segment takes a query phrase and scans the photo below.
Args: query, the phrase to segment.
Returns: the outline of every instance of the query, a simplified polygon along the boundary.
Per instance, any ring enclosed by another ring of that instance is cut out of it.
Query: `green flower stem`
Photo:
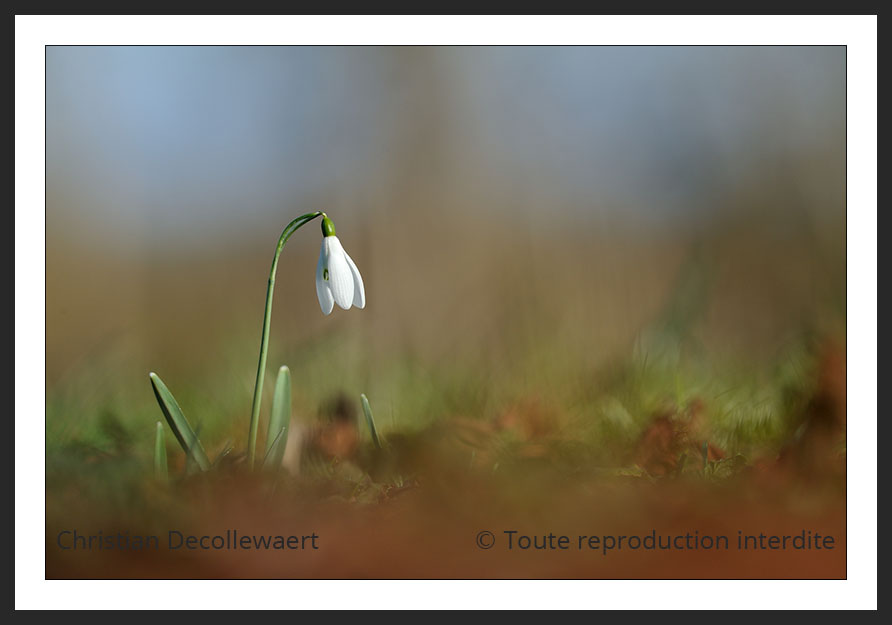
[[[300,216],[286,226],[279,239],[272,262],[269,276],[261,341],[261,345],[253,399],[251,418],[249,428],[248,453],[248,463],[249,469],[253,469],[255,461],[255,453],[264,378],[268,348],[270,326],[275,279],[279,257],[285,244],[292,234],[302,226],[324,213],[314,212]]]

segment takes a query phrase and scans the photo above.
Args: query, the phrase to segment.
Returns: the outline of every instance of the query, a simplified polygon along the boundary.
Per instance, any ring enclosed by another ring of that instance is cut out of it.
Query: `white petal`
[[[326,247],[323,240],[323,244],[321,247],[319,260],[316,273],[316,291],[320,306],[324,315],[329,315],[332,311],[334,304],[334,299],[329,284],[325,281],[324,276],[326,261]]]
[[[328,283],[335,302],[343,309],[349,309],[352,304],[354,296],[354,283],[352,273],[346,259],[342,245],[335,235],[324,238],[324,243],[327,247],[328,267]]]
[[[354,292],[353,305],[362,310],[365,306],[365,294],[363,281],[359,271],[354,262],[347,252],[344,250],[344,255],[351,270],[354,283]]]

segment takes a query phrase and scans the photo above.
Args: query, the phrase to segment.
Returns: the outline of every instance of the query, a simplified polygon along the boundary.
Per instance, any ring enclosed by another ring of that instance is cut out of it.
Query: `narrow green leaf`
[[[361,404],[372,438],[376,448],[380,449],[381,445],[369,401],[365,394],[361,394]]]
[[[158,421],[156,424],[156,428],[154,450],[154,470],[156,478],[161,481],[166,481],[168,476],[168,471],[166,450],[164,440],[164,431],[162,422]]]
[[[183,469],[183,474],[186,476],[190,476],[202,471],[195,459],[194,455],[187,453]],[[194,430],[196,439],[200,439],[201,433],[201,424],[197,424]],[[211,465],[212,469],[213,465]]]
[[[280,466],[286,446],[291,415],[291,380],[290,369],[286,366],[282,366],[279,370],[275,387],[272,406],[267,434],[266,453],[269,462],[265,459],[264,464],[267,468],[276,469]]]
[[[284,439],[286,435],[286,428],[281,428],[278,434],[273,440],[263,460],[262,467],[265,470],[277,470],[280,465],[284,449]]]
[[[169,425],[188,458],[192,459],[202,471],[206,471],[210,468],[211,464],[197,436],[186,419],[181,409],[172,394],[160,378],[154,373],[150,373],[150,377],[156,398]]]
[[[183,469],[183,476],[190,476],[195,474],[200,471],[197,463],[194,458],[192,454],[187,454]]]

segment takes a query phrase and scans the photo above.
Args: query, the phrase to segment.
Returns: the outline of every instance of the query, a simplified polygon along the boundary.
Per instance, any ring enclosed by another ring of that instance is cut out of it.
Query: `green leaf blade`
[[[266,453],[263,467],[274,470],[279,468],[284,456],[291,416],[291,375],[288,366],[282,366],[279,370],[275,387],[269,425],[267,433]]]
[[[166,481],[168,477],[168,472],[166,448],[164,442],[164,431],[162,422],[158,421],[156,427],[154,449],[154,471],[156,479],[160,481]]]
[[[381,449],[381,445],[370,404],[367,397],[364,393],[360,395],[362,408],[374,443],[377,449]]]
[[[202,471],[207,471],[212,466],[197,436],[189,424],[174,397],[162,380],[154,373],[150,373],[153,390],[167,422],[187,456],[193,460]]]
[[[264,470],[273,471],[277,470],[280,466],[284,451],[284,440],[286,433],[286,429],[282,428],[273,440],[263,460],[262,467]]]

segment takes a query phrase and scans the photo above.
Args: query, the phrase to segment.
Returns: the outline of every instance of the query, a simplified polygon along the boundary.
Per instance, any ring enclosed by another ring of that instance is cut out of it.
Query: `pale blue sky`
[[[50,47],[47,51],[47,167],[50,215],[68,211],[85,220],[124,228],[150,221],[156,229],[187,236],[199,229],[249,228],[258,211],[288,214],[297,201],[346,189],[358,199],[388,177],[400,179],[400,144],[421,135],[441,157],[443,183],[459,189],[483,171],[486,185],[523,192],[541,189],[599,201],[645,217],[678,219],[707,213],[716,190],[753,167],[784,155],[835,146],[842,160],[845,134],[845,48],[579,47],[489,48],[139,47]]]

